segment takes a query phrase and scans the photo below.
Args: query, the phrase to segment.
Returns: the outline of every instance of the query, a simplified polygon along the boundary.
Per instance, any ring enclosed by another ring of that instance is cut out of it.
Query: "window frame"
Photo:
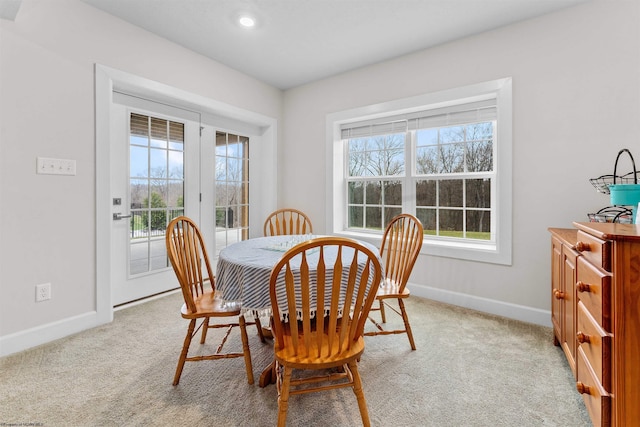
[[[495,192],[492,196],[492,206],[494,206],[495,241],[488,243],[454,239],[433,239],[426,234],[421,252],[423,254],[506,265],[511,265],[512,261],[512,78],[505,78],[391,101],[328,114],[326,119],[327,167],[326,198],[326,228],[328,232],[335,235],[356,238],[380,245],[382,233],[347,228],[347,198],[345,181],[348,167],[345,163],[345,150],[341,133],[341,126],[345,124],[406,114],[427,109],[444,107],[494,98],[496,99],[497,121],[495,139],[497,146],[494,151]],[[403,194],[405,208],[415,211],[415,189]],[[406,186],[415,178],[409,170],[413,165],[406,164],[403,185],[410,190],[411,185]],[[415,151],[415,141],[411,141],[410,149]]]

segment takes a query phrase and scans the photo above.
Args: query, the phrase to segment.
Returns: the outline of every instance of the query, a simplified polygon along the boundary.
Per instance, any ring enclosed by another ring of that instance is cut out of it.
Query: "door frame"
[[[253,162],[251,174],[258,178],[251,183],[256,185],[251,192],[250,237],[261,235],[261,221],[277,206],[277,119],[259,114],[157,82],[95,63],[96,165],[96,325],[112,322],[113,318],[113,307],[111,293],[111,227],[112,215],[110,173],[111,164],[110,153],[111,136],[110,131],[110,115],[113,90],[143,97],[157,102],[199,110],[204,114],[225,123],[254,126],[261,133],[253,137],[252,156],[261,162]]]
[[[136,96],[131,96],[114,91],[111,114],[112,122],[111,158],[117,161],[112,162],[111,181],[112,198],[119,198],[122,204],[112,209],[125,215],[131,215],[130,173],[130,118],[133,113],[164,120],[184,124],[183,167],[184,198],[183,213],[201,224],[199,194],[202,190],[200,175],[200,140],[201,114],[194,111],[158,103]],[[112,221],[111,238],[112,251],[111,256],[112,265],[110,271],[112,277],[111,288],[113,306],[122,306],[129,305],[134,301],[143,300],[152,295],[160,294],[179,287],[176,277],[169,263],[162,267],[132,274],[130,264],[134,246],[130,234],[130,220],[123,221]],[[164,240],[156,237],[153,241],[157,248],[164,247]],[[138,241],[138,245],[145,247],[147,242]]]

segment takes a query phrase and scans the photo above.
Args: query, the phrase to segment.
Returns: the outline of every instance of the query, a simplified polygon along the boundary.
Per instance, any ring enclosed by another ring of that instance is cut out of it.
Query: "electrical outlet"
[[[51,283],[46,283],[42,284],[36,285],[36,302],[39,302],[51,299]]]

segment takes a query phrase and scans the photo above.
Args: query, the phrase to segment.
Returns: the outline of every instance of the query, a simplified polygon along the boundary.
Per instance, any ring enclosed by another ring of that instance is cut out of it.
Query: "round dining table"
[[[235,243],[222,249],[219,255],[216,272],[216,291],[227,304],[240,304],[242,314],[251,313],[255,316],[270,318],[272,313],[269,286],[271,271],[287,250],[302,242],[320,236],[310,235],[285,235],[254,238]],[[270,374],[271,366],[264,370],[260,380],[260,386],[264,386],[272,381]],[[366,242],[358,241],[362,244],[378,255],[378,250],[375,246]],[[330,262],[331,255],[327,254],[327,261]]]
[[[271,305],[269,291],[269,280],[272,269],[288,249],[305,240],[312,239],[311,235],[288,235],[253,238],[235,243],[222,249],[219,255],[216,272],[216,288],[225,302],[229,304],[241,304],[243,313],[250,311],[262,317],[269,316]]]
[[[268,317],[271,313],[271,304],[269,290],[269,280],[272,269],[286,251],[299,243],[319,236],[307,235],[288,235],[253,238],[235,243],[221,250],[217,264],[216,277],[216,289],[220,294],[222,299],[229,304],[237,304],[241,305],[243,313],[252,312],[262,317]],[[378,248],[368,243],[359,241],[375,253],[378,253]]]

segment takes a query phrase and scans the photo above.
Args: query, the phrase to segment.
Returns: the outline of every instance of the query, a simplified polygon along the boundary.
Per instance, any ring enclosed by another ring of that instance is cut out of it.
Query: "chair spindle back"
[[[380,250],[385,270],[385,280],[389,280],[398,285],[400,293],[404,290],[423,243],[423,226],[417,218],[409,214],[400,214],[392,219],[384,233]]]
[[[311,221],[306,214],[299,210],[288,208],[280,209],[271,213],[265,222],[263,231],[265,236],[304,234],[309,234],[313,233]]]
[[[168,255],[181,287],[185,302],[190,312],[195,312],[196,308],[194,300],[204,292],[204,283],[209,281],[212,288],[215,289],[214,278],[202,236],[199,229],[193,220],[185,216],[181,216],[172,220],[167,228],[166,239],[166,246],[168,250]]]
[[[350,239],[328,237],[313,239],[298,245],[287,252],[273,269],[270,278],[270,291],[273,313],[274,333],[277,347],[281,349],[289,345],[296,356],[316,359],[327,358],[348,350],[363,334],[364,326],[382,276],[381,267],[377,255],[364,246]],[[294,275],[292,265],[299,266],[299,273]],[[291,339],[285,341],[285,335]]]

